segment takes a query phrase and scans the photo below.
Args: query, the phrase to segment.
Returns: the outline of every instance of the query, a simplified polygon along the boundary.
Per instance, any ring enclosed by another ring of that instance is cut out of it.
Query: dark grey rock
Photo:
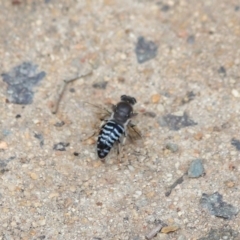
[[[205,237],[200,238],[197,240],[236,240],[240,239],[238,237],[239,233],[236,231],[228,227],[223,227],[225,228],[217,229],[211,229],[207,236]]]
[[[170,130],[174,130],[176,131],[180,129],[185,127],[197,125],[197,123],[193,121],[193,120],[189,118],[188,114],[185,111],[184,114],[182,116],[178,116],[170,114],[165,115],[161,120],[160,124],[162,123],[166,124],[169,128]]]
[[[232,138],[231,143],[231,145],[235,146],[238,151],[240,151],[240,141],[234,138]]]
[[[44,144],[44,138],[42,134],[39,134],[35,133],[34,136],[36,138],[40,141],[40,146],[41,148]]]
[[[218,192],[216,192],[214,193],[209,195],[204,193],[202,194],[202,198],[200,199],[200,203],[202,207],[208,210],[210,214],[215,216],[224,218],[225,219],[230,219],[234,216],[237,215],[238,211],[235,207],[230,204],[223,202],[222,197]]]
[[[192,178],[197,178],[201,176],[205,173],[202,160],[200,159],[196,159],[192,161],[188,170],[188,176]]]
[[[44,72],[37,73],[37,65],[33,65],[32,63],[28,62],[23,62],[22,64],[13,68],[10,72],[1,74],[3,81],[7,83],[8,85],[7,91],[8,97],[8,101],[12,103],[19,104],[31,104],[33,100],[34,93],[32,89],[36,85],[45,77],[46,73]]]
[[[157,50],[158,48],[156,44],[154,42],[150,41],[146,41],[144,37],[142,37],[142,36],[138,38],[138,42],[137,42],[135,50],[137,57],[138,63],[143,63],[151,59],[155,58],[157,54]]]
[[[67,147],[71,144],[68,143],[60,142],[56,144],[55,143],[53,149],[59,151],[66,151],[66,147]]]
[[[190,35],[189,37],[188,35],[187,42],[189,44],[194,44],[195,40],[195,36],[194,35]]]
[[[101,89],[106,89],[108,82],[106,81],[103,81],[95,83],[92,85],[94,88]]]
[[[219,75],[222,77],[226,77],[227,73],[225,67],[223,66],[221,66],[218,70]]]
[[[61,122],[57,122],[53,125],[56,127],[61,127],[66,124],[65,123],[64,121],[59,121]]]

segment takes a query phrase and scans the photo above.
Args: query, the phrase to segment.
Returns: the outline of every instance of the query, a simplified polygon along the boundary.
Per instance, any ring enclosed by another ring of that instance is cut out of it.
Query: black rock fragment
[[[230,219],[239,212],[238,211],[234,206],[225,202],[223,202],[222,197],[218,192],[216,192],[212,194],[207,194],[203,193],[201,198],[200,201],[201,206],[209,211],[210,214],[212,215],[226,219]]]
[[[59,151],[66,151],[66,147],[67,147],[71,144],[68,143],[60,142],[56,144],[55,143],[53,149]]]
[[[198,240],[218,240],[222,239],[229,240],[238,240],[239,233],[236,231],[228,227],[224,227],[220,229],[211,229],[210,231],[206,237],[199,238]]]
[[[170,130],[174,130],[176,131],[180,129],[185,127],[197,125],[197,123],[193,121],[193,120],[189,118],[188,114],[185,111],[184,114],[181,116],[174,115],[172,114],[168,114],[162,117],[159,122],[160,122],[160,125],[164,126],[168,126]]]
[[[1,74],[3,81],[7,83],[8,85],[7,91],[8,97],[8,101],[12,103],[19,104],[25,104],[23,105],[31,104],[33,100],[34,93],[32,89],[36,85],[44,78],[46,74],[44,71],[37,73],[37,65],[35,65],[29,62],[23,62],[22,64],[13,68],[10,72]]]
[[[240,141],[234,138],[232,138],[231,143],[231,145],[235,146],[238,151],[240,151]]]
[[[92,85],[94,88],[101,89],[106,89],[108,82],[106,81],[103,81],[95,83]]]
[[[143,63],[151,59],[156,57],[157,53],[157,49],[158,49],[157,45],[152,41],[146,41],[144,37],[143,38],[142,36],[138,38],[138,42],[137,42],[135,50],[138,62],[139,63]]]
[[[59,121],[61,122],[57,122],[53,125],[56,127],[61,127],[66,124],[65,123],[64,121]]]
[[[221,66],[218,70],[219,75],[222,77],[226,77],[227,75],[227,74],[226,70],[224,66]]]
[[[44,139],[42,134],[38,134],[36,133],[35,132],[34,137],[40,140],[40,146],[41,148],[44,144]]]

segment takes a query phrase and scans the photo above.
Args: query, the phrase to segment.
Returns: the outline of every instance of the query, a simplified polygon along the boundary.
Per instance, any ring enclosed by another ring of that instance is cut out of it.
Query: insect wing
[[[131,141],[135,141],[141,139],[142,137],[140,129],[135,125],[131,123],[130,123],[127,128],[128,134],[128,136]]]
[[[96,115],[96,118],[102,120],[100,121],[106,120],[110,117],[112,112],[111,111],[111,110],[106,107],[104,107],[100,105],[94,104],[87,102],[86,103],[92,106],[96,111],[94,111]]]

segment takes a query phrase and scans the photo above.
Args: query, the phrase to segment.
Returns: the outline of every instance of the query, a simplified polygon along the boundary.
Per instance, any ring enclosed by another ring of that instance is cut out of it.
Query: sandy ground
[[[32,74],[45,73],[42,79],[30,89],[33,98],[31,104],[16,104],[12,102],[7,82],[0,80],[0,239],[40,239],[141,240],[162,221],[174,232],[158,234],[154,239],[196,240],[201,238],[208,239],[239,239],[240,214],[236,214],[230,220],[214,216],[200,205],[202,193],[211,194],[217,192],[222,195],[223,201],[239,209],[240,205],[239,177],[240,169],[239,161],[240,93],[240,3],[236,0],[189,1],[185,0],[174,1],[112,0],[93,1],[77,0],[18,0],[1,1],[0,16],[0,69],[5,75],[14,72],[14,68],[26,62],[33,66],[38,66]],[[105,105],[117,103],[123,93],[133,96],[138,100],[134,110],[139,113],[135,120],[144,137],[139,141],[127,144],[123,151],[122,162],[118,161],[115,148],[109,155],[105,163],[97,160],[95,152],[95,137],[86,139],[98,130],[100,123],[94,107],[88,103]],[[70,79],[89,71],[91,74],[68,84],[56,114],[52,114],[58,90],[64,79]],[[184,174],[193,160],[201,158],[206,174],[197,178],[191,178]],[[154,53],[143,62],[137,60],[136,49],[139,39],[144,39]],[[183,182],[174,188],[169,196],[164,195],[170,185],[184,175]],[[212,228],[221,233],[214,238],[208,237]],[[178,150],[166,149],[168,143],[177,145]],[[187,120],[182,122],[183,116],[187,116]]]

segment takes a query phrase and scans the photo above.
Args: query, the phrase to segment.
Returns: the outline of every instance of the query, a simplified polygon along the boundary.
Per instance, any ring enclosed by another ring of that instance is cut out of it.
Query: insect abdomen
[[[110,151],[113,145],[121,136],[124,132],[124,128],[120,125],[114,121],[109,121],[104,125],[103,125],[100,132],[98,137],[97,148],[98,157],[101,158],[105,158]]]

